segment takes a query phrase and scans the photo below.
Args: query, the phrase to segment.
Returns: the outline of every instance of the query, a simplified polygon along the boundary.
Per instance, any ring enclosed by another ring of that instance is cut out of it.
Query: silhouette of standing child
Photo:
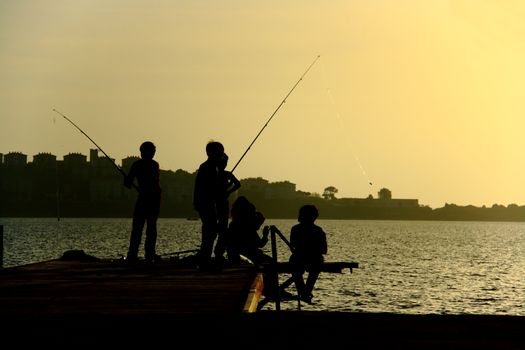
[[[218,227],[218,236],[214,251],[215,258],[219,263],[224,260],[224,256],[228,242],[228,225],[230,214],[230,205],[229,198],[230,194],[240,188],[241,184],[232,172],[225,170],[228,163],[229,156],[225,153],[219,165],[219,180],[221,188],[221,192],[217,201]]]
[[[197,171],[194,186],[194,193],[193,202],[194,208],[199,214],[202,223],[201,234],[201,243],[199,251],[197,255],[199,269],[204,270],[212,268],[212,257],[213,247],[219,231],[219,215],[218,211],[220,206],[219,201],[224,192],[220,177],[221,169],[221,165],[224,161],[224,147],[219,141],[209,141],[206,146],[207,160],[200,165]]]
[[[321,266],[324,261],[324,256],[327,252],[327,244],[326,235],[322,228],[315,224],[315,220],[317,219],[319,214],[317,208],[313,205],[304,205],[299,209],[298,220],[300,222],[292,227],[290,235],[290,245],[292,250],[292,254],[289,260],[294,270],[292,274],[297,291],[301,300],[310,303],[313,297],[312,292],[321,270]],[[303,276],[305,272],[309,272],[305,284]]]
[[[146,262],[156,262],[161,259],[156,253],[157,227],[157,221],[159,213],[161,197],[161,189],[159,180],[160,176],[159,164],[153,158],[156,151],[155,145],[151,141],[146,141],[140,145],[141,158],[133,163],[128,174],[124,180],[124,184],[127,188],[131,188],[136,177],[138,184],[138,194],[135,205],[133,215],[132,228],[127,256],[128,261],[133,262],[138,260],[138,252],[141,241],[144,226],[146,223],[146,237],[144,245],[145,255]]]

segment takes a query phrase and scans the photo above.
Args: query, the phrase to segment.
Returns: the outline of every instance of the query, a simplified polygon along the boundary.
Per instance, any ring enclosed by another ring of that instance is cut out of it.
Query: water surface
[[[317,220],[327,234],[328,250],[326,261],[356,261],[360,266],[351,273],[347,270],[342,273],[321,273],[314,292],[315,305],[300,304],[304,310],[329,310],[333,311],[456,314],[494,314],[525,315],[525,223],[487,222],[382,221],[354,220]],[[106,258],[120,258],[126,254],[132,219],[108,219],[64,218],[59,221],[49,218],[0,218],[0,225],[4,225],[4,267],[21,265],[60,257],[65,250],[80,249],[94,256]],[[157,250],[160,255],[168,256],[172,253],[197,248],[200,242],[200,222],[183,219],[159,219]],[[267,219],[266,224],[277,225],[287,237],[296,220],[279,220]],[[288,260],[289,251],[283,242],[278,243],[279,261]],[[297,309],[297,302],[282,302],[281,309]],[[267,309],[275,308],[273,304],[268,304]]]

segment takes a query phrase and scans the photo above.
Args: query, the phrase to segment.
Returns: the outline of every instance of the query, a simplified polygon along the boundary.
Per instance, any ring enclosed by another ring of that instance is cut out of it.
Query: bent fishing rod
[[[67,116],[55,109],[53,109],[53,111],[60,115],[69,122],[76,128],[92,142],[97,148],[97,149],[101,151],[105,156],[117,169],[126,179],[127,175],[108,155],[98,144],[70,119]],[[132,186],[137,190],[138,190],[138,188],[133,182]]]
[[[251,148],[263,131],[285,102],[297,86],[303,79],[311,68],[316,62],[320,57],[320,55],[318,55],[314,60],[308,67],[306,70],[295,84],[287,94],[275,110],[259,132],[242,155],[241,157],[232,169],[231,174],[236,168]]]

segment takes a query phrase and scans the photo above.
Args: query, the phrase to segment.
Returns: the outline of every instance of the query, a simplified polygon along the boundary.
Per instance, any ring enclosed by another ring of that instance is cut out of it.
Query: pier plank
[[[83,313],[112,314],[133,314],[233,312],[254,312],[252,305],[258,302],[263,285],[259,270],[253,266],[227,267],[219,271],[203,272],[194,268],[182,267],[169,261],[153,264],[143,262],[131,265],[121,261],[104,260],[94,261],[66,261],[58,259],[44,262],[0,270],[0,308],[2,315],[19,315]]]
[[[407,315],[385,313],[290,311],[256,311],[263,285],[261,270],[252,266],[230,267],[218,272],[203,272],[168,262],[150,265],[140,264],[129,266],[120,261],[72,261],[54,260],[45,262],[0,270],[0,316],[2,323],[0,334],[2,345],[9,344],[20,347],[49,346],[84,348],[106,347],[125,348],[190,345],[196,348],[226,346],[231,349],[308,348],[413,349],[497,349],[520,350],[525,348],[523,333],[525,317],[486,315]],[[325,267],[330,272],[359,266],[344,264]],[[285,273],[289,267],[282,263],[279,270]]]

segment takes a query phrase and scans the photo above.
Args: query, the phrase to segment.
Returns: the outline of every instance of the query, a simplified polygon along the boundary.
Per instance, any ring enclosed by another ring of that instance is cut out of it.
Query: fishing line
[[[339,111],[337,105],[333,96],[330,88],[326,88],[326,92],[332,108],[335,115],[340,125],[341,129],[346,133],[346,127]],[[370,178],[364,168],[359,158],[354,151],[349,141],[345,143],[357,164],[363,176],[366,180],[369,186],[374,186]],[[324,64],[321,65],[323,72],[323,79],[325,82],[325,86],[327,86],[326,82]]]
[[[294,85],[281,102],[264,125],[250,144],[241,157],[232,169],[231,171],[233,174],[233,172],[247,153],[263,131],[278,111],[286,101],[287,99],[291,94],[300,82],[301,82],[308,72],[320,57],[320,55],[318,55],[314,60],[308,67],[299,79]]]

